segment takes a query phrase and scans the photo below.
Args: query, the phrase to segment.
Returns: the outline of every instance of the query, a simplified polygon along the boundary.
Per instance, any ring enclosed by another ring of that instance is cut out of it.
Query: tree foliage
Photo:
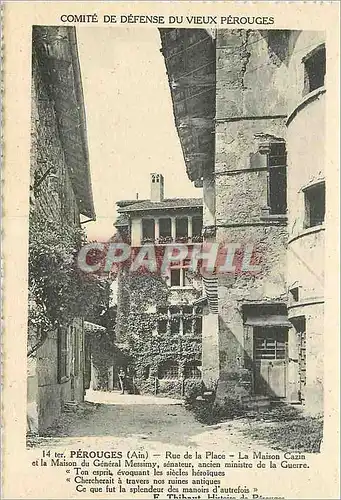
[[[49,332],[55,329],[61,324],[70,324],[74,317],[86,317],[91,314],[96,307],[107,302],[108,287],[105,282],[92,274],[87,274],[77,267],[77,253],[85,241],[85,235],[81,228],[67,224],[61,225],[59,221],[42,220],[32,217],[30,221],[29,242],[29,309],[28,313],[29,339],[29,355],[33,354],[39,346],[43,344]],[[31,346],[34,338],[35,345]]]

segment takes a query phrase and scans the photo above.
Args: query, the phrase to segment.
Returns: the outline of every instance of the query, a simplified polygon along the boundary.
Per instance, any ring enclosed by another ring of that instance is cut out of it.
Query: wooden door
[[[277,398],[286,398],[286,380],[288,329],[284,327],[268,326],[270,327],[254,327],[254,386],[255,394],[259,394]]]

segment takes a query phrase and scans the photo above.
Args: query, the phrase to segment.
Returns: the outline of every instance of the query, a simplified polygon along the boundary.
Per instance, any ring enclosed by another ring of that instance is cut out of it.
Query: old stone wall
[[[217,403],[225,397],[240,398],[252,392],[252,376],[245,346],[245,328],[243,324],[242,304],[256,302],[286,302],[286,255],[287,233],[285,216],[269,217],[264,211],[267,205],[267,155],[259,155],[259,145],[262,140],[285,140],[286,88],[288,78],[286,62],[288,56],[285,46],[280,44],[285,34],[270,35],[255,31],[239,30],[220,30],[217,35],[217,86],[216,101],[217,113],[216,136],[216,161],[215,165],[217,242],[221,244],[235,243],[243,247],[250,244],[254,250],[255,263],[261,265],[257,273],[239,271],[236,276],[218,276],[220,377],[217,396]]]
[[[32,106],[31,151],[30,216],[43,220],[48,219],[58,221],[62,224],[79,224],[79,214],[75,197],[65,161],[53,101],[50,97],[44,76],[44,69],[39,63],[33,50],[32,85]],[[71,400],[80,401],[84,398],[83,372],[84,357],[83,346],[83,328],[81,319],[75,319],[73,323],[74,330],[78,336],[78,340],[76,344],[79,348],[79,369],[77,373],[73,372],[74,362],[74,356],[69,355],[70,377],[61,384],[58,379],[58,337],[57,332],[51,332],[42,347],[37,350],[36,357],[30,364],[28,380],[28,400],[35,411],[38,421],[33,427],[42,431],[51,425],[59,416],[64,403]],[[29,335],[30,342],[35,343],[35,335]],[[48,175],[42,180],[43,176],[49,170]],[[70,338],[70,347],[74,341]]]
[[[118,292],[117,335],[117,342],[126,344],[126,351],[129,356],[130,360],[125,368],[133,374],[136,392],[166,395],[176,397],[184,395],[185,388],[190,382],[184,380],[184,367],[187,362],[197,361],[201,362],[202,343],[201,335],[166,332],[158,334],[157,323],[160,318],[159,307],[167,308],[172,305],[191,305],[201,292],[189,289],[171,290],[161,276],[151,274],[131,273],[127,271],[122,271],[119,277]],[[176,373],[172,374],[169,378],[160,376],[160,369],[166,362],[174,362],[177,366]]]
[[[33,54],[32,80],[31,137],[31,166],[30,170],[31,180],[30,186],[31,192],[31,211],[40,216],[74,224],[79,223],[79,213],[70,178],[65,161],[63,148],[60,139],[57,119],[53,103],[44,78],[44,72]],[[38,188],[34,190],[34,182],[39,181],[48,169],[52,169],[44,180],[40,183]]]
[[[206,388],[211,390],[215,389],[219,376],[219,348],[218,325],[218,315],[208,312],[204,312],[203,319],[202,346],[202,376],[203,382]]]
[[[203,221],[205,242],[217,242],[222,246],[231,243],[244,247],[249,244],[253,250],[252,263],[261,266],[257,271],[247,272],[239,266],[235,275],[218,275],[219,329],[219,380],[217,401],[223,401],[225,397],[240,398],[252,391],[253,349],[249,337],[253,336],[253,326],[247,326],[243,312],[253,304],[253,312],[272,304],[280,317],[272,318],[270,323],[262,319],[262,327],[276,326],[281,321],[280,327],[289,330],[287,339],[285,333],[285,373],[280,381],[285,380],[287,392],[282,391],[280,396],[297,403],[300,397],[302,381],[297,368],[304,357],[305,343],[299,348],[295,328],[287,321],[286,310],[293,324],[301,316],[306,318],[306,358],[307,368],[305,398],[306,407],[311,396],[317,405],[322,399],[322,355],[324,264],[324,223],[307,228],[307,202],[305,192],[310,186],[324,182],[324,150],[325,146],[324,115],[325,87],[315,81],[323,67],[323,62],[309,74],[308,58],[323,47],[325,34],[321,32],[278,30],[220,30],[215,31],[215,41],[207,55],[207,63],[216,73],[211,80],[215,93],[215,104],[198,94],[196,103],[208,116],[215,115],[215,152],[207,155],[205,166],[194,173],[186,163],[189,177],[203,186]],[[181,74],[181,68],[186,68],[187,62],[180,42],[190,35],[185,32],[198,30],[170,30],[169,35],[161,35],[168,73],[172,76]],[[214,369],[213,360],[218,338],[212,334],[211,327],[204,319],[203,338],[204,356],[208,372]],[[199,132],[195,129],[185,133],[178,124],[178,133],[182,143],[194,156],[200,152]],[[174,105],[176,122],[191,117],[190,97],[180,106]],[[200,58],[196,53],[197,58],[190,61],[191,68],[200,67]],[[287,182],[287,210],[281,196]],[[177,90],[170,88],[174,104],[177,98]],[[240,265],[242,250],[234,261]],[[286,178],[282,173],[286,155]],[[174,53],[178,56],[174,62],[170,62]],[[215,340],[210,348],[208,339]],[[315,86],[310,88],[310,77]],[[212,170],[211,158],[215,162]]]
[[[292,39],[290,66],[290,101],[287,125],[288,171],[288,229],[289,233],[287,261],[288,265],[287,281],[289,289],[295,289],[296,295],[289,294],[289,316],[295,325],[296,318],[304,318],[306,329],[306,383],[301,389],[307,411],[318,414],[323,408],[323,366],[324,292],[325,228],[324,223],[309,228],[307,222],[307,212],[306,189],[324,181],[325,173],[325,87],[320,87],[309,93],[304,92],[305,86],[304,58],[324,42],[324,32],[302,32]],[[294,341],[298,341],[295,330],[293,330]]]

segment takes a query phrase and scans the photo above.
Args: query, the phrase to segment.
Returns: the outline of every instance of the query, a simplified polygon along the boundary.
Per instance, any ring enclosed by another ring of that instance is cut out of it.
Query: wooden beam
[[[174,77],[170,83],[171,88],[174,89],[181,87],[182,88],[191,87],[195,86],[196,87],[205,87],[214,88],[216,84],[216,79],[215,74],[207,74],[209,75],[193,76],[187,76],[179,77],[175,81]]]
[[[214,126],[214,120],[213,118],[191,117],[190,116],[183,119],[179,120],[179,125],[177,126],[181,129],[193,127],[195,128],[206,129],[212,129]]]
[[[192,153],[194,154],[190,154],[186,155],[185,159],[189,161],[194,160],[201,160],[210,159],[212,158],[212,154],[208,153]]]

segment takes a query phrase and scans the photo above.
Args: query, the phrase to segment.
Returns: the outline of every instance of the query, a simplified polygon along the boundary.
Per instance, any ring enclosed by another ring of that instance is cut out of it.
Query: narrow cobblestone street
[[[111,448],[123,447],[146,448],[151,451],[159,451],[167,445],[167,449],[179,452],[184,451],[189,448],[214,449],[227,452],[232,451],[246,450],[272,451],[267,445],[260,443],[255,443],[244,435],[243,431],[250,425],[246,419],[236,420],[220,423],[216,425],[206,425],[197,421],[191,412],[186,409],[180,400],[167,398],[148,396],[121,394],[117,392],[88,391],[85,403],[78,408],[63,414],[57,426],[45,437],[39,439],[38,447],[57,447],[65,449],[78,447],[83,449],[100,447]]]

